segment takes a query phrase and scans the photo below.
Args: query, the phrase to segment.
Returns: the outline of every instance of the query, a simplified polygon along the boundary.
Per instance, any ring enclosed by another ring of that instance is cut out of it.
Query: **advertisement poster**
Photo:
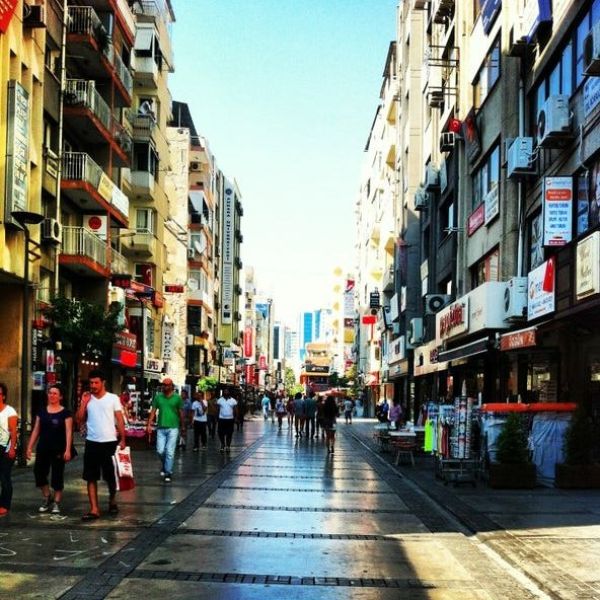
[[[563,246],[570,242],[572,238],[573,190],[573,181],[572,177],[545,177],[544,182],[543,211],[544,231],[544,246]]]
[[[527,312],[528,320],[532,320],[544,315],[551,313],[555,310],[555,259],[551,258],[532,271],[528,275],[528,299]]]

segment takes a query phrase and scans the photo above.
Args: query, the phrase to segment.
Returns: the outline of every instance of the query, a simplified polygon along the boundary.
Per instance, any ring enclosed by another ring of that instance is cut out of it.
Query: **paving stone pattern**
[[[126,599],[132,597],[198,599],[255,599],[324,600],[459,599],[600,598],[598,573],[588,565],[599,559],[600,526],[575,539],[563,539],[560,528],[549,536],[543,531],[504,528],[497,522],[519,506],[508,497],[510,511],[491,503],[489,512],[475,510],[473,502],[489,503],[489,498],[461,497],[460,492],[440,486],[417,468],[397,468],[370,443],[371,422],[339,428],[335,455],[328,455],[322,440],[296,440],[293,434],[258,419],[247,423],[242,433],[235,433],[232,455],[220,455],[213,441],[204,453],[179,452],[172,485],[163,484],[158,477],[156,457],[149,450],[133,453],[138,485],[135,490],[121,494],[119,515],[83,525],[78,516],[87,508],[78,465],[69,465],[63,517],[53,518],[37,514],[37,498],[29,472],[17,474],[14,511],[0,525],[0,598]],[[588,509],[578,505],[572,511],[590,520]],[[578,550],[569,568],[568,558],[576,543]],[[549,504],[536,516],[553,514]]]

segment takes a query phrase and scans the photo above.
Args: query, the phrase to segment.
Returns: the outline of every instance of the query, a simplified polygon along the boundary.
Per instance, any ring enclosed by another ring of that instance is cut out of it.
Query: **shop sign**
[[[18,0],[2,0],[0,3],[0,33],[5,33],[6,32],[14,14],[16,8],[18,4]]]
[[[222,361],[222,365],[225,366],[233,366],[235,361],[233,352],[231,348],[227,347],[223,348]]]
[[[151,358],[146,358],[145,363],[145,371],[151,372],[158,373],[162,372],[163,368],[163,361],[159,359]]]
[[[50,349],[47,349],[45,354],[46,368],[46,372],[51,372],[49,373],[55,372],[55,357],[54,350]]]
[[[264,355],[260,355],[259,358],[259,370],[267,370],[267,365],[266,356]]]
[[[436,341],[432,339],[432,341],[422,346],[416,348],[414,352],[414,376],[420,376],[439,371],[447,370],[447,362],[439,362],[438,360],[439,348]]]
[[[137,345],[137,338],[135,334],[121,331],[116,334],[116,338],[114,346],[119,349],[136,351]]]
[[[484,224],[485,220],[485,203],[481,203],[475,211],[469,216],[467,226],[467,231],[468,237],[472,235]]]
[[[468,296],[450,305],[441,311],[436,316],[438,339],[443,340],[450,339],[469,330],[469,307]]]
[[[400,292],[400,312],[405,312],[407,307],[407,286],[402,286]]]
[[[487,226],[499,213],[499,186],[494,184],[494,187],[489,191],[485,197],[484,201],[485,211],[485,225]]]
[[[586,119],[589,116],[600,102],[600,79],[597,77],[588,77],[584,85],[583,94],[584,115]]]
[[[127,195],[120,189],[114,184],[112,192],[112,205],[124,215],[127,216],[129,213],[129,199]]]
[[[354,313],[354,293],[355,281],[351,279],[347,279],[345,288],[343,301],[344,303],[344,317],[351,317]]]
[[[528,320],[532,320],[544,315],[551,313],[555,310],[555,297],[554,290],[555,278],[554,274],[555,270],[554,261],[553,257],[532,271],[528,275]]]
[[[389,349],[389,353],[388,362],[392,364],[406,358],[406,336],[401,336],[390,344]]]
[[[163,322],[162,341],[162,356],[163,360],[167,361],[172,360],[173,356],[174,336],[174,330],[175,324],[171,322]]]
[[[167,284],[164,289],[165,293],[184,293],[185,289],[184,285],[180,284]]]
[[[162,308],[164,305],[164,298],[161,292],[154,290],[152,297],[152,303],[155,308]]]
[[[107,239],[107,235],[108,221],[107,215],[84,215],[83,220],[85,229],[93,233],[105,241]]]
[[[223,243],[222,253],[223,259],[221,281],[222,304],[221,311],[221,322],[224,324],[231,324],[233,319],[233,300],[234,288],[233,273],[234,251],[234,220],[235,196],[230,182],[226,180],[225,185],[223,204]]]
[[[505,334],[500,337],[500,350],[507,351],[530,347],[536,346],[537,342],[536,337],[536,327],[533,327]]]
[[[245,358],[251,358],[254,356],[253,335],[253,331],[252,327],[248,326],[244,329],[243,340],[243,350],[244,354],[243,354]]]
[[[483,29],[486,35],[489,34],[493,26],[495,20],[501,8],[501,0],[480,0],[481,14]]]
[[[543,211],[544,233],[544,246],[561,246],[565,245],[571,241],[572,233],[573,193],[573,177],[546,177],[544,180],[544,194]]]
[[[13,219],[11,215],[12,211],[26,211],[28,201],[29,165],[29,93],[16,81],[8,81],[7,133],[6,152],[6,184],[5,207],[5,220],[12,223]]]
[[[98,186],[98,190],[99,195],[109,203],[112,203],[113,191],[115,186],[111,179],[109,178],[107,174],[103,172],[100,177]]]
[[[532,41],[540,24],[543,22],[547,22],[552,20],[552,13],[550,4],[550,0],[526,0],[526,1],[521,18],[522,24],[523,37],[529,42]]]
[[[32,374],[32,390],[40,391],[44,389],[45,375],[44,371],[34,371]]]
[[[578,300],[593,294],[600,292],[600,232],[596,231],[591,235],[579,242],[577,246],[576,279],[576,296]]]

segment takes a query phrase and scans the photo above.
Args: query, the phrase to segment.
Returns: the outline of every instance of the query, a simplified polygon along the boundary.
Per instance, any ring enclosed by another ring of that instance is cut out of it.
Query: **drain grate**
[[[375,478],[351,477],[344,477],[342,476],[338,477],[307,475],[299,475],[295,474],[287,475],[271,475],[238,473],[238,476],[242,477],[275,479],[314,480],[328,481],[332,480],[337,481],[358,481],[362,482],[367,481],[381,481],[381,477]]]
[[[275,492],[292,492],[323,493],[346,494],[358,494],[363,495],[367,494],[374,495],[379,495],[383,494],[392,495],[397,495],[393,492],[389,491],[375,491],[353,490],[342,490],[320,489],[294,488],[261,487],[247,486],[240,486],[224,485],[219,487],[222,489],[241,490]]]
[[[337,508],[305,507],[275,506],[251,505],[223,504],[219,503],[207,503],[202,504],[202,508],[229,509],[240,509],[249,510],[272,511],[303,512],[349,513],[364,513],[387,514],[398,514],[398,509],[387,509],[345,508],[347,509]]]
[[[174,532],[177,535],[190,535],[207,536],[230,537],[274,538],[306,539],[325,540],[373,541],[390,541],[396,543],[398,542],[397,538],[374,534],[330,534],[308,533],[276,532],[252,531],[203,530],[194,529],[181,529]]]

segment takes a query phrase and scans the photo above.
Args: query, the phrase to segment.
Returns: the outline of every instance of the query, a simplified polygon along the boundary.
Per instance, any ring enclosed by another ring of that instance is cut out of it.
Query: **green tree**
[[[497,444],[497,461],[502,464],[523,464],[529,462],[529,455],[527,441],[527,435],[521,415],[515,412],[509,414],[507,419],[503,425],[498,437]]]
[[[197,387],[198,391],[202,392],[213,391],[217,389],[218,385],[218,378],[211,376],[203,376],[198,382]]]
[[[108,366],[110,362],[112,346],[116,338],[116,333],[123,328],[120,322],[121,304],[113,303],[107,310],[102,306],[83,299],[61,297],[54,298],[48,314],[52,322],[53,334],[53,339],[60,342],[62,346],[60,356],[64,364],[65,382],[67,390],[67,398],[71,398],[71,407],[75,406],[76,383],[79,363],[84,354],[97,356],[101,365]]]

